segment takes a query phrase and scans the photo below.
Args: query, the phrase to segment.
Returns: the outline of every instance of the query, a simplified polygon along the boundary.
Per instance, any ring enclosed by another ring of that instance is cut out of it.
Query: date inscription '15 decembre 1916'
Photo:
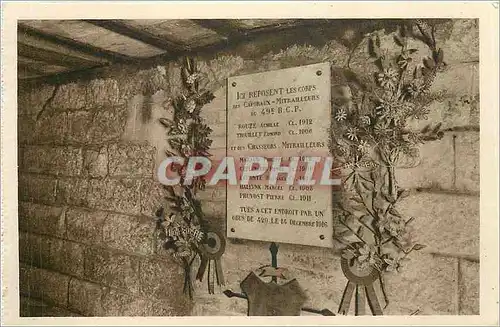
[[[251,156],[268,158],[281,157],[284,167],[289,157],[301,157],[312,156],[324,158],[330,156],[328,146],[331,111],[330,100],[330,67],[328,63],[317,64],[228,78],[227,103],[227,155],[240,162]],[[250,179],[248,185],[229,185],[227,191],[227,237],[236,238],[327,247],[333,246],[332,207],[332,197],[331,186],[323,185],[287,185],[285,174],[279,174],[276,185],[269,185],[266,181],[270,171]],[[305,162],[299,161],[298,171],[305,171]]]

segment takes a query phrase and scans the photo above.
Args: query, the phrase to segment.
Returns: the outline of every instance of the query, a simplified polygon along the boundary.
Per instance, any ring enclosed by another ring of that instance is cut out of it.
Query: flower
[[[346,111],[344,110],[346,109],[340,108],[337,111],[336,116],[335,114],[335,119],[338,121],[342,121],[346,119],[347,115]]]
[[[360,255],[357,258],[358,261],[362,268],[366,268],[367,265],[376,266],[379,260],[378,259],[375,247],[366,244],[358,250]]]
[[[370,147],[367,141],[363,140],[361,140],[357,147],[358,151],[360,151],[362,153],[367,153],[369,151],[369,147]]]
[[[399,74],[398,73],[395,69],[391,68],[385,68],[383,72],[378,74],[377,76],[377,80],[380,85],[384,88],[389,89],[394,89],[398,81]]]
[[[405,52],[399,56],[398,59],[397,63],[400,68],[405,69],[412,60],[412,59],[407,52]]]
[[[186,102],[185,107],[188,112],[191,113],[196,109],[196,101],[195,103],[194,99],[190,99],[190,100]]]
[[[422,83],[420,80],[416,79],[415,79],[407,86],[406,91],[409,95],[413,98],[417,97],[422,91]]]
[[[343,250],[342,255],[341,253],[342,258],[344,258],[348,260],[355,258],[357,255],[356,256],[356,251],[350,248],[347,248]]]
[[[186,78],[186,82],[189,84],[194,84],[195,81],[199,78],[199,74],[198,73],[194,73],[190,75]]]
[[[167,74],[166,69],[164,66],[160,66],[160,65],[156,67],[156,69],[161,76],[165,76]]]
[[[391,216],[382,217],[382,218],[379,222],[379,230],[382,232],[387,231],[392,237],[399,238],[404,234],[405,230],[405,222],[400,218],[391,215]]]
[[[191,146],[186,144],[182,144],[181,147],[181,152],[186,156],[190,156],[192,152],[192,148]]]
[[[358,133],[358,129],[355,127],[349,127],[347,131],[347,136],[350,140],[355,141],[353,140],[358,140],[357,133]]]
[[[402,267],[400,258],[385,258],[384,261],[387,265],[385,269],[386,271],[391,272],[395,272],[393,271],[400,272]]]
[[[179,119],[177,123],[177,128],[181,134],[182,134],[186,133],[188,128],[187,127],[186,121],[183,119]]]
[[[388,127],[388,123],[386,122],[379,122],[375,125],[374,129],[376,134],[385,134],[391,131],[390,127],[389,129]]]
[[[167,218],[160,224],[166,229],[170,229],[173,224],[175,220],[175,214],[171,213],[168,218]]]
[[[361,123],[361,124],[366,126],[371,124],[371,120],[370,117],[365,115],[366,116],[361,116],[359,119]]]

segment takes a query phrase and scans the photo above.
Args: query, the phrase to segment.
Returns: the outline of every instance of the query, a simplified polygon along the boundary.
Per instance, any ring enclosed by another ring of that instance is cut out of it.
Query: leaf
[[[430,69],[434,68],[435,64],[434,60],[432,60],[432,59],[428,57],[423,59],[424,66],[429,69]]]
[[[412,53],[418,52],[418,49],[412,48],[407,50],[406,51],[410,54],[414,54]]]
[[[354,211],[357,211],[366,212],[366,208],[362,205],[352,205],[354,206],[350,206],[350,209]]]
[[[350,230],[348,229],[346,229],[342,231],[337,233],[336,234],[337,237],[347,237],[353,235],[353,232]]]
[[[403,199],[409,196],[410,195],[410,191],[406,189],[402,189],[398,190],[398,193],[397,198],[399,199]]]
[[[406,43],[404,39],[405,38],[403,38],[396,34],[395,36],[394,34],[394,40],[397,45],[401,47],[404,47],[405,43]]]
[[[433,134],[437,134],[439,131],[442,125],[441,121],[440,123],[437,124],[433,129],[431,133]]]
[[[368,52],[370,56],[374,58],[378,58],[380,55],[380,50],[378,46],[376,45],[374,40],[372,39],[374,38],[370,38],[368,41]]]
[[[356,197],[352,197],[349,199],[357,203],[362,204],[365,202],[360,198]]]
[[[171,128],[172,125],[174,125],[173,121],[170,120],[165,118],[160,118],[159,120],[161,124],[163,124],[165,127],[170,128]]]
[[[365,181],[362,181],[360,182],[363,187],[367,190],[371,191],[373,188],[373,184]]]
[[[356,234],[361,238],[363,237],[364,233],[364,226],[360,226],[358,229]]]
[[[358,218],[361,222],[366,224],[370,223],[370,222],[372,219],[371,215],[364,215]]]
[[[426,245],[420,244],[416,244],[413,246],[413,250],[414,250],[418,251],[423,249],[427,246]]]
[[[443,62],[444,56],[443,50],[441,49],[437,50],[439,51],[433,51],[433,58],[435,62],[435,63],[439,64]]]
[[[387,192],[382,191],[382,194],[384,198],[387,202],[391,203],[391,204],[395,202],[395,200],[388,194],[385,193]]]
[[[395,208],[391,208],[389,211],[389,213],[399,218],[402,218],[402,216]]]
[[[432,125],[428,124],[423,128],[422,127],[421,133],[425,134],[425,133],[429,132],[430,128],[430,126]]]

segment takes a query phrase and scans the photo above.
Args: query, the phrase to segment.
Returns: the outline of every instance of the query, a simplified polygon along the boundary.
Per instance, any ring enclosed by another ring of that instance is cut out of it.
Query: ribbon
[[[224,236],[218,231],[214,230],[210,230],[205,233],[199,249],[199,253],[201,261],[196,277],[197,280],[202,281],[206,271],[207,273],[208,290],[210,294],[215,294],[215,282],[220,286],[225,284],[222,267],[221,258],[225,250],[226,245]]]
[[[341,267],[344,274],[348,280],[347,284],[345,288],[338,312],[345,315],[349,310],[353,295],[356,293],[355,304],[355,314],[357,315],[364,314],[364,310],[365,296],[371,311],[373,315],[383,315],[381,306],[374,289],[373,284],[380,276],[379,272],[375,268],[371,267],[367,268],[370,270],[365,271],[361,274],[353,268],[355,267],[349,264],[351,260],[342,257],[341,262]]]

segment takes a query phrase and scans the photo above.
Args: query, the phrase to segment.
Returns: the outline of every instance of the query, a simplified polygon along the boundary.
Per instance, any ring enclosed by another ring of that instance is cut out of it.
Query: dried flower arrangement
[[[187,57],[183,62],[183,66],[181,71],[183,87],[183,93],[172,101],[173,110],[173,119],[160,118],[160,122],[167,128],[168,141],[172,151],[166,151],[167,156],[179,156],[185,159],[183,164],[173,164],[173,170],[180,175],[180,183],[176,186],[165,186],[170,196],[166,198],[172,211],[167,217],[163,207],[157,211],[157,228],[165,249],[171,252],[172,256],[184,269],[185,278],[184,287],[184,292],[192,297],[193,287],[191,279],[191,269],[195,258],[199,255],[203,264],[207,259],[207,237],[213,232],[208,221],[204,217],[200,201],[197,198],[197,191],[205,189],[205,180],[203,176],[196,176],[190,185],[184,185],[185,172],[189,157],[194,156],[210,157],[208,151],[212,142],[209,138],[211,130],[205,123],[200,114],[202,107],[214,99],[214,95],[209,91],[200,88],[200,74],[193,59]],[[203,278],[204,270],[198,274],[199,280]],[[217,276],[218,282],[223,276]]]
[[[401,199],[405,198],[410,192],[399,188],[395,175],[395,169],[401,167],[411,167],[417,164],[419,157],[419,146],[426,141],[438,139],[443,136],[440,125],[427,127],[419,131],[413,131],[408,127],[410,120],[426,119],[428,114],[429,90],[437,73],[444,68],[443,50],[436,47],[435,27],[422,20],[402,23],[394,37],[395,44],[400,48],[400,52],[393,56],[382,50],[378,34],[368,35],[368,52],[378,70],[377,74],[364,79],[369,81],[361,88],[341,84],[332,95],[333,111],[330,147],[333,155],[341,161],[338,169],[342,172],[345,196],[336,209],[338,219],[336,223],[334,237],[338,243],[346,266],[362,275],[375,272],[381,283],[386,305],[388,301],[384,288],[383,273],[399,271],[408,255],[426,247],[413,241],[410,230],[414,217],[406,217],[397,209]],[[431,55],[420,60],[414,60],[418,50],[409,47],[410,40],[419,40],[427,46]]]

